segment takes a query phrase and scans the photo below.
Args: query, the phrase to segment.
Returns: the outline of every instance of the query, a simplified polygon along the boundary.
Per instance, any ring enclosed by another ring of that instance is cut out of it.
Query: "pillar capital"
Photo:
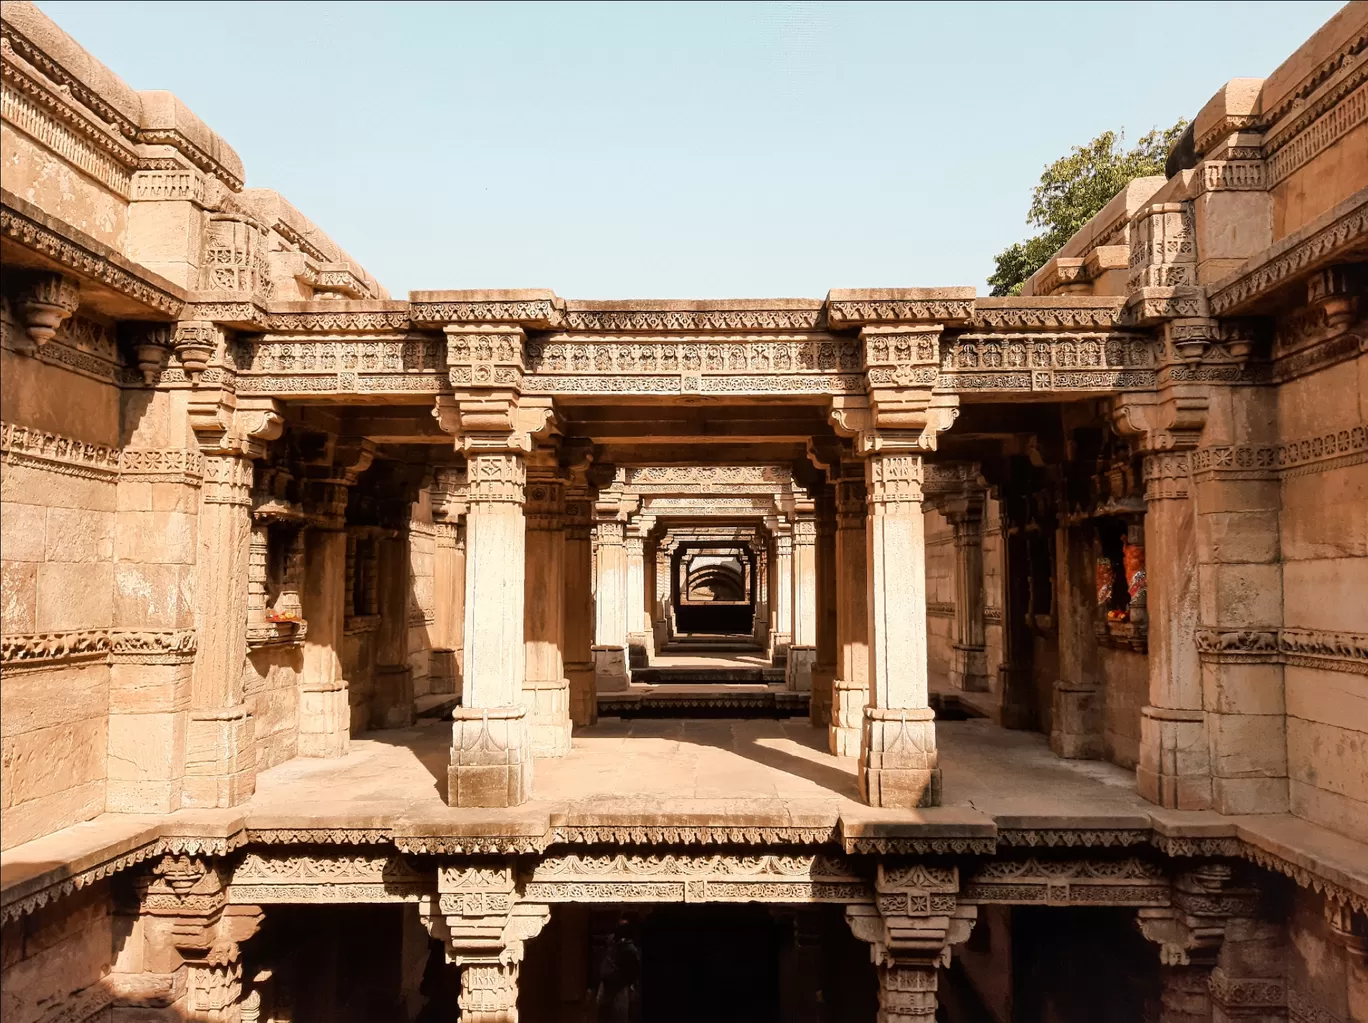
[[[435,905],[429,901],[420,912],[429,933],[443,943],[447,961],[461,968],[461,987],[458,1000],[462,1020],[477,1023],[516,1023],[519,971],[527,942],[539,934],[550,918],[549,905],[521,902],[512,864],[489,866],[455,866],[438,868],[438,894]]]

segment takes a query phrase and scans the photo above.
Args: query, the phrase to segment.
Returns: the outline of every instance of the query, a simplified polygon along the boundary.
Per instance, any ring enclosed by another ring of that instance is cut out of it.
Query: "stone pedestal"
[[[829,749],[838,756],[858,756],[863,726],[864,708],[868,701],[869,683],[869,647],[867,553],[865,536],[866,514],[864,464],[851,456],[841,462],[841,478],[837,486],[837,523],[835,543],[836,628],[837,636],[837,674],[834,680],[829,731]]]
[[[924,535],[921,482],[923,469],[921,456],[909,453],[877,453],[866,459],[870,699],[864,715],[859,768],[860,794],[870,805],[903,807],[932,806],[939,802],[940,781],[933,715],[928,702]]]
[[[456,806],[511,806],[525,801],[532,787],[532,757],[523,689],[525,674],[524,613],[526,530],[523,512],[525,473],[523,456],[515,451],[479,451],[469,454],[470,479],[467,539],[464,646],[465,654],[465,688],[463,705],[455,711],[447,803]]]

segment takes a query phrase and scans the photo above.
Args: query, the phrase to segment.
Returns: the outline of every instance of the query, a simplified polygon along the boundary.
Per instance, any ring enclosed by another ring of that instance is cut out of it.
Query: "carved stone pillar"
[[[1233,931],[1244,937],[1261,929],[1256,920],[1258,892],[1233,885],[1230,867],[1213,862],[1185,871],[1174,879],[1170,907],[1138,910],[1138,922],[1143,935],[1159,946],[1161,987],[1160,1023],[1208,1023],[1231,1018],[1219,1005],[1219,991],[1228,974],[1221,967],[1224,943],[1232,932],[1232,919],[1240,919]],[[1233,967],[1238,975],[1249,963]]]
[[[465,570],[465,522],[468,485],[465,468],[443,466],[436,470],[431,491],[434,523],[434,645],[431,651],[429,691],[435,694],[461,694],[463,672]]]
[[[407,614],[382,614],[376,632],[376,657],[375,684],[370,711],[371,728],[396,728],[412,725],[414,717],[414,687],[413,672],[408,662],[408,629]],[[370,542],[376,547],[377,609],[406,608],[410,585],[409,558],[409,533],[404,529],[395,535],[381,535]],[[366,613],[373,613],[368,606]]]
[[[575,725],[588,725],[597,721],[597,703],[595,689],[593,583],[592,508],[591,492],[584,473],[572,468],[571,485],[566,489],[563,611],[564,615],[564,668],[569,686],[570,717]]]
[[[461,1023],[518,1023],[517,1003],[519,971],[526,943],[540,933],[550,916],[549,906],[519,901],[514,866],[504,864],[439,867],[437,905],[422,910],[429,932],[444,943],[447,961],[461,967],[459,1003]]]
[[[595,566],[596,570],[595,601],[596,623],[594,652],[596,687],[599,692],[626,690],[630,683],[627,644],[627,557],[625,547],[625,515],[615,495],[604,494],[595,507]]]
[[[871,945],[871,956],[879,975],[879,1023],[916,1020],[932,1023],[936,1017],[939,968],[949,966],[952,945],[966,941],[977,917],[976,907],[957,904],[958,873],[955,867],[891,866],[881,863],[876,870],[876,904],[847,906],[846,919],[855,936]]]
[[[827,727],[831,724],[834,687],[838,663],[837,618],[838,614],[836,530],[834,489],[829,485],[823,488],[817,500],[816,529],[817,650],[812,679],[812,693],[810,705],[810,722],[816,727]]]
[[[192,675],[182,806],[221,807],[238,805],[250,798],[255,786],[254,732],[242,689],[242,670],[246,646],[253,459],[265,453],[265,443],[280,436],[284,424],[272,406],[240,411],[225,407],[232,398],[212,392],[191,405],[191,422],[204,454],[205,475],[200,497],[198,532],[196,630],[199,644]]]
[[[919,453],[875,453],[866,458],[870,700],[864,712],[859,771],[860,792],[869,805],[909,807],[938,805],[940,798],[940,780],[933,713],[929,707],[926,619],[924,530],[921,487],[923,464]]]
[[[1103,755],[1103,696],[1094,623],[1096,601],[1093,595],[1095,575],[1091,558],[1091,542],[1076,525],[1061,520],[1056,531],[1056,569],[1059,591],[1056,603],[1058,630],[1059,678],[1054,682],[1050,744],[1057,756],[1073,759],[1100,759]]]
[[[345,518],[350,489],[371,463],[375,448],[371,441],[337,442],[325,462],[309,467],[311,477],[305,482],[306,509],[312,520],[306,539],[306,576],[302,603],[309,626],[305,640],[299,716],[299,752],[301,756],[337,757],[346,755],[349,743],[351,720],[348,689],[341,662],[345,623],[347,539]],[[406,603],[388,613],[405,616]]]
[[[1031,566],[1023,524],[1013,518],[1012,503],[1005,492],[1000,500],[1003,561],[1003,663],[998,666],[1001,723],[1005,728],[1035,730],[1040,725],[1032,674],[1033,640],[1027,621],[1031,613],[1030,602]]]
[[[793,544],[792,527],[782,519],[775,531],[775,568],[773,574],[774,585],[771,592],[773,608],[773,626],[770,645],[773,666],[786,668],[793,632]]]
[[[569,684],[563,664],[564,632],[564,481],[551,453],[530,469],[527,490],[527,573],[525,585],[525,621],[526,675],[523,685],[523,697],[531,713],[530,731],[533,756],[562,757],[570,750]]]
[[[976,487],[966,490],[945,502],[944,512],[953,529],[955,554],[956,638],[950,675],[952,686],[967,691],[989,691],[984,627],[983,518],[986,490]]]
[[[652,523],[637,516],[627,527],[624,537],[624,551],[626,562],[626,635],[630,668],[645,667],[649,664],[648,651],[650,640],[646,611],[645,537]]]
[[[851,456],[841,461],[841,477],[837,485],[836,577],[838,673],[834,683],[829,738],[831,752],[839,756],[857,756],[869,692],[869,647],[867,555],[865,534],[866,516],[864,464]]]
[[[792,579],[792,608],[793,632],[786,669],[786,680],[789,688],[798,692],[812,691],[812,674],[817,652],[817,613],[816,524],[814,504],[810,499],[802,502],[795,514],[791,565]]]
[[[525,675],[524,623],[526,528],[523,511],[525,475],[524,455],[516,451],[478,451],[469,452],[469,475],[464,646],[465,667],[463,704],[455,710],[452,753],[448,784],[448,804],[455,806],[511,806],[524,802],[531,790],[532,760],[523,687]]]

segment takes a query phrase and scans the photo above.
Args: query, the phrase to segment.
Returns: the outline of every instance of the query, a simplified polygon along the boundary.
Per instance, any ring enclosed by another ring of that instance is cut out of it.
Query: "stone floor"
[[[855,759],[835,757],[826,750],[826,732],[801,719],[606,719],[575,732],[572,752],[564,759],[536,761],[533,798],[521,811],[546,813],[561,809],[599,812],[722,816],[750,811],[828,818],[874,812],[859,801]],[[1106,763],[1058,760],[1049,750],[1043,735],[1004,730],[977,719],[939,724],[945,807],[974,810],[993,816],[1078,815],[1108,817],[1144,816],[1148,807],[1135,792],[1133,773]],[[297,759],[262,773],[249,809],[253,815],[364,815],[461,814],[444,806],[450,725],[434,720],[413,728],[374,732],[352,742],[350,754],[339,760]]]

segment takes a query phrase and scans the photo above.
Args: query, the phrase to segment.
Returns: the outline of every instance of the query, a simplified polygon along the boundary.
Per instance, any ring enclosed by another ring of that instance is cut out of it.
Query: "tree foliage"
[[[1046,167],[1034,191],[1026,222],[1044,231],[1009,247],[995,257],[996,270],[988,279],[994,296],[1019,294],[1023,282],[1042,266],[1078,230],[1106,205],[1126,184],[1139,177],[1163,173],[1166,156],[1187,125],[1183,118],[1166,130],[1155,129],[1142,136],[1133,148],[1124,149],[1124,133],[1107,131]]]

